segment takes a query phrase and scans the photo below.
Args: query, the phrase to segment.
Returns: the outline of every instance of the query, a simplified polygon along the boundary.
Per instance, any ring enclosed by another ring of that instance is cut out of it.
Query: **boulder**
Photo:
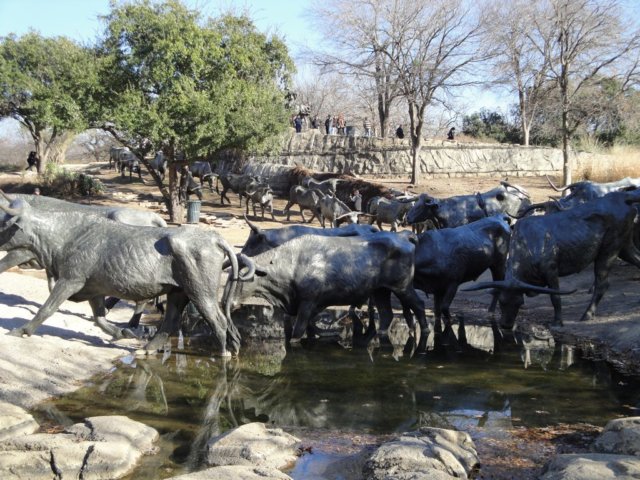
[[[207,445],[206,463],[211,466],[237,465],[252,466],[264,466],[279,469],[293,465],[297,459],[297,450],[300,440],[278,428],[268,428],[262,423],[256,422],[243,425],[224,434],[210,439]]]
[[[175,477],[171,477],[169,480],[291,480],[291,477],[276,469],[268,467],[244,466],[232,465],[234,466],[220,466],[201,471]]]
[[[623,455],[601,454],[595,453],[593,454],[565,454],[554,457],[545,468],[540,480],[579,480],[640,479],[640,461],[638,457]]]
[[[467,478],[473,470],[478,468],[479,460],[473,443],[469,435],[463,432],[436,428],[421,428],[420,430],[403,434],[394,440],[383,444],[374,452],[364,466],[363,471],[365,478],[372,480],[406,480],[424,478],[434,479]]]
[[[100,416],[86,418],[84,424],[76,424],[66,429],[65,432],[75,434],[79,439],[98,442],[122,442],[130,444],[136,449],[145,454],[150,453],[154,453],[154,443],[159,439],[159,434],[156,430],[141,423],[130,419],[125,416]]]
[[[592,451],[602,453],[611,453],[615,454],[640,456],[640,417],[626,417],[612,420],[608,423],[603,431],[595,441],[592,447]]]
[[[23,409],[9,403],[0,401],[0,441],[18,436],[31,434],[36,431],[39,427],[38,423],[34,420],[32,416]]]
[[[120,478],[131,473],[143,454],[155,453],[153,443],[160,437],[156,430],[122,416],[91,417],[81,424],[75,424],[59,434],[49,434],[41,433],[17,436],[0,442],[0,470],[3,474],[3,479],[27,479],[32,480],[58,478],[77,478],[110,479]]]

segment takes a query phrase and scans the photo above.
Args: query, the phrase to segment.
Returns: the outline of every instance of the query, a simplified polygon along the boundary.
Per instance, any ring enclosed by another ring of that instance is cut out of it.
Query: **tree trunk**
[[[525,100],[525,94],[521,89],[519,92],[520,118],[521,129],[522,137],[522,146],[529,146],[530,126],[527,121],[527,117],[528,113]]]
[[[420,180],[419,163],[419,156],[421,148],[421,142],[419,138],[417,141],[412,141],[412,149],[411,147],[412,161],[411,184],[417,185]]]
[[[184,209],[179,197],[178,166],[174,161],[168,162],[169,178],[169,193],[168,206],[170,222],[179,223],[184,223]]]
[[[569,143],[568,120],[568,115],[566,111],[563,111],[562,118],[562,131],[563,153],[563,185],[566,186],[572,183],[572,175],[569,154]]]
[[[37,167],[37,171],[39,175],[44,172],[48,163],[60,164],[64,163],[66,150],[69,146],[75,137],[75,133],[66,131],[61,133],[54,133],[52,137],[48,142],[43,138],[42,134],[38,134],[38,137],[33,137],[38,159]]]

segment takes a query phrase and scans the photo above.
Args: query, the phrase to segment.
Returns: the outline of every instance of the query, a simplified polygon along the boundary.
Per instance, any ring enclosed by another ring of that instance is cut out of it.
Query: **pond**
[[[366,349],[345,348],[336,342],[314,342],[285,350],[282,342],[261,344],[243,349],[238,359],[212,358],[202,349],[181,340],[170,351],[148,358],[126,357],[118,367],[75,393],[41,406],[36,415],[41,423],[70,424],[95,415],[125,415],[155,428],[161,433],[160,454],[147,457],[131,478],[142,479],[164,478],[202,468],[203,451],[208,439],[236,426],[256,420],[279,427],[313,445],[314,454],[305,456],[290,474],[296,479],[303,479],[315,462],[331,462],[355,450],[360,443],[423,426],[454,428],[470,432],[475,439],[484,435],[497,436],[518,426],[531,427],[584,422],[600,426],[620,415],[637,415],[640,404],[640,381],[619,374],[603,361],[585,358],[577,347],[557,343],[545,329],[535,327],[524,334],[509,334],[484,326],[468,326],[431,337],[427,354],[409,356],[401,343]],[[315,446],[312,439],[324,440]]]

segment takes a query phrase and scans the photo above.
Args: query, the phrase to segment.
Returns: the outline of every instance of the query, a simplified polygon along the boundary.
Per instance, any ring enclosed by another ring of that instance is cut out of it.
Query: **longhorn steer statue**
[[[265,209],[269,212],[273,221],[276,221],[273,211],[273,192],[269,185],[253,185],[253,191],[247,192],[246,209],[246,216],[249,212],[249,203],[251,200],[254,216],[257,216],[256,205],[259,205],[261,209],[261,216],[263,220],[264,218]]]
[[[125,156],[126,154],[131,153],[129,147],[119,147],[113,146],[110,148],[109,165],[109,169],[115,168],[118,172],[120,169],[121,158]]]
[[[141,178],[141,172],[140,161],[138,157],[125,146],[118,154],[117,158],[119,158],[115,164],[116,170],[120,172],[124,179],[127,168],[129,171],[129,178],[131,179],[134,171],[138,174],[139,178]]]
[[[213,178],[216,177],[208,161],[196,161],[189,165],[189,169],[194,178],[199,178],[201,188],[204,188],[204,183],[206,180],[212,193],[214,191],[213,182]]]
[[[473,222],[482,218],[502,213],[509,214],[515,216],[530,204],[529,195],[523,188],[503,181],[500,186],[484,193],[456,196],[443,199],[434,198],[424,194],[420,195],[419,199],[406,215],[408,223],[413,224],[429,220],[438,228],[455,227]]]
[[[159,176],[162,182],[164,180],[167,168],[167,161],[162,150],[158,150],[153,159],[149,162],[149,166],[154,170],[157,171]]]
[[[302,186],[311,189],[315,189],[320,191],[325,194],[330,194],[335,195],[336,193],[338,183],[345,180],[335,178],[331,178],[326,180],[320,181],[316,180],[311,177],[305,177],[302,182]]]
[[[316,207],[322,227],[325,228],[327,219],[330,223],[330,227],[336,228],[343,223],[358,223],[358,218],[362,213],[353,211],[343,202],[334,195],[332,194],[324,194],[320,191],[316,191],[319,197]]]
[[[307,235],[293,239],[277,247],[253,257],[255,264],[255,276],[249,281],[239,283],[233,302],[235,306],[245,303],[252,297],[263,298],[274,306],[282,309],[288,314],[296,317],[292,332],[287,332],[287,338],[298,339],[306,332],[310,320],[327,307],[335,305],[356,305],[365,303],[373,295],[380,314],[380,334],[386,333],[393,316],[390,303],[390,292],[394,293],[405,308],[411,311],[418,319],[421,329],[419,348],[425,349],[428,327],[424,311],[424,305],[412,286],[414,268],[415,238],[386,232],[378,232],[370,235],[342,237]]]
[[[297,225],[293,225],[280,228],[268,229],[263,229],[244,218],[251,229],[250,234],[243,247],[241,253],[249,257],[252,257],[272,249],[281,245],[292,239],[305,235],[332,236],[351,236],[368,234],[377,232],[376,226],[352,224],[337,228],[332,228],[324,229],[316,227]]]
[[[221,202],[224,206],[224,199],[226,199],[230,205],[232,203],[226,194],[226,192],[230,190],[236,192],[239,197],[240,206],[242,206],[242,200],[243,196],[247,196],[247,191],[251,185],[257,185],[259,181],[258,177],[242,174],[238,174],[229,173],[218,176],[223,188],[220,192]]]
[[[559,290],[559,277],[577,273],[593,263],[595,278],[592,298],[581,320],[585,321],[594,318],[597,306],[609,286],[608,276],[613,262],[623,248],[630,243],[636,211],[633,205],[640,203],[640,190],[628,192],[613,192],[603,197],[577,206],[571,209],[548,215],[525,217],[516,223],[511,239],[504,280],[481,283],[467,290],[475,290],[487,288],[499,289],[499,301],[502,312],[502,326],[513,327],[519,309],[524,302],[523,294],[549,293],[554,309],[554,323],[562,326],[561,303],[559,295],[568,293]]]
[[[490,269],[493,280],[504,280],[506,257],[509,249],[510,227],[504,216],[497,215],[458,227],[427,231],[418,236],[415,259],[414,287],[428,294],[433,294],[434,302],[434,313],[436,324],[440,323],[443,315],[446,322],[450,323],[450,306],[461,284],[478,278],[485,270]],[[489,311],[494,311],[497,300],[495,295]]]
[[[160,216],[153,212],[128,208],[78,204],[46,196],[15,194],[11,197],[6,197],[7,204],[14,199],[20,198],[39,210],[52,213],[57,212],[77,211],[87,215],[102,217],[117,222],[129,225],[167,227],[166,223]],[[38,268],[42,268],[38,263],[36,255],[30,249],[10,249],[0,261],[0,274],[10,268],[27,263]],[[128,326],[133,328],[138,327],[146,302],[137,302],[133,316],[129,322]],[[53,289],[54,277],[47,271],[47,276],[49,280],[49,289]],[[108,299],[109,304],[116,305],[118,298]],[[5,250],[4,246],[0,244],[0,250]]]
[[[562,192],[564,198],[570,197],[574,197],[581,200],[582,202],[598,198],[615,191],[620,191],[630,187],[635,188],[640,187],[640,178],[635,179],[628,177],[612,182],[600,183],[588,181],[581,181],[573,183],[563,188],[559,188],[553,184],[550,178],[546,176],[548,182],[553,189],[558,192]]]
[[[240,346],[239,334],[231,321],[229,306],[238,278],[238,263],[234,252],[224,239],[213,232],[196,229],[137,227],[122,224],[72,211],[59,213],[55,216],[32,207],[22,199],[15,199],[9,207],[0,204],[5,213],[0,220],[0,242],[8,248],[21,248],[33,251],[44,268],[53,274],[56,282],[50,295],[33,319],[25,325],[10,331],[14,335],[30,335],[67,299],[77,302],[89,300],[96,323],[107,332],[118,334],[117,329],[105,321],[104,297],[108,295],[140,302],[166,293],[167,305],[165,317],[158,331],[145,348],[150,351],[160,349],[171,334],[179,329],[181,313],[190,299],[213,330],[219,355],[226,355],[238,351]],[[217,293],[223,262],[226,256],[231,262],[230,283],[223,301],[225,312],[220,311],[217,300]],[[245,258],[244,263],[252,267],[250,259]]]
[[[303,223],[310,223],[316,217],[320,220],[319,216],[318,203],[322,197],[321,192],[315,191],[299,185],[295,185],[290,188],[289,199],[283,211],[286,216],[287,221],[290,221],[291,209],[292,206],[297,204],[300,208],[300,213]],[[312,217],[307,221],[304,215],[304,210],[310,210],[312,213]]]
[[[381,231],[382,229],[382,223],[387,223],[391,225],[391,231],[396,232],[398,225],[405,223],[407,213],[413,206],[418,198],[389,199],[382,197],[374,197],[369,203],[368,207],[368,212],[371,216],[369,223],[371,224],[375,221]]]

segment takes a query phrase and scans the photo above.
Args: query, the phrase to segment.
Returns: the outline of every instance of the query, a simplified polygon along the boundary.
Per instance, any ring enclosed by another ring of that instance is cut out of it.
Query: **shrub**
[[[56,164],[48,163],[45,168],[45,171],[42,177],[42,184],[53,196],[69,197],[78,195],[85,196],[89,196],[98,195],[104,193],[104,186],[100,180],[84,173],[80,173],[72,172]]]

